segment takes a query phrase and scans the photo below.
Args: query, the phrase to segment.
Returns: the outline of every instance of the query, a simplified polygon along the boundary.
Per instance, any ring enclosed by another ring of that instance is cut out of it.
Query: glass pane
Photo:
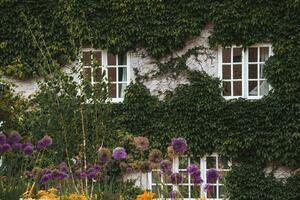
[[[260,50],[260,62],[265,62],[269,57],[269,47],[261,47]]]
[[[116,68],[112,67],[108,68],[108,80],[111,82],[115,82],[116,80]]]
[[[224,184],[225,181],[224,181],[227,174],[227,171],[220,171],[219,174],[220,175],[219,182],[220,184]]]
[[[126,84],[122,83],[124,84],[119,84],[119,98],[124,98],[125,94],[125,91],[127,84],[125,83]]]
[[[101,51],[97,51],[95,52],[94,53],[94,64],[98,65],[102,65],[102,56]]]
[[[101,82],[102,76],[102,69],[100,68],[95,68],[93,71],[94,78],[94,82]]]
[[[229,162],[227,158],[223,157],[219,157],[218,160],[219,158],[218,163],[218,168],[221,169],[229,169]]]
[[[90,66],[91,64],[91,53],[89,52],[83,52],[83,55],[82,62],[84,66]]]
[[[233,48],[233,62],[242,62],[242,48]]]
[[[126,65],[127,63],[127,55],[125,54],[120,54],[122,55],[118,55],[118,65]]]
[[[233,96],[242,96],[242,81],[234,81],[233,84]]]
[[[223,75],[223,79],[231,79],[231,66],[229,65],[223,65],[223,71],[222,69],[223,73],[222,71]]]
[[[85,80],[91,82],[91,68],[83,68],[83,76]]]
[[[257,96],[258,94],[258,92],[257,81],[249,81],[249,96]]]
[[[250,79],[257,79],[258,78],[257,71],[257,64],[249,64],[248,73],[249,80]]]
[[[113,54],[109,52],[108,53],[107,55],[108,65],[116,65],[116,56]]]
[[[119,75],[118,81],[122,82],[123,81],[127,81],[127,68],[123,67],[119,67],[118,70],[118,77]]]
[[[179,160],[179,169],[186,169],[188,166],[188,157],[181,157]]]
[[[221,198],[225,199],[226,198],[226,194],[225,187],[220,185],[219,188],[219,198]]]
[[[231,96],[231,82],[230,82],[226,81],[228,82],[224,81],[223,82],[223,96]]]
[[[249,48],[249,62],[257,62],[258,61],[257,54],[258,50],[255,46],[255,48]]]
[[[188,186],[184,186],[180,185],[179,185],[178,189],[179,187],[179,192],[181,193],[182,197],[187,198],[189,198],[189,193]]]
[[[158,184],[161,183],[161,177],[159,173],[161,172],[157,171],[152,171],[152,183]]]
[[[260,95],[263,96],[268,94],[269,90],[269,85],[266,80],[262,80],[261,82],[260,80]]]
[[[233,65],[233,79],[241,79],[242,77],[242,65]]]
[[[209,185],[210,189],[208,189],[207,193],[207,197],[210,198],[217,198],[217,188],[216,187],[218,186],[210,186]]]
[[[212,156],[214,157],[208,157],[206,158],[207,166],[206,168],[208,169],[212,168],[216,168],[216,157]]]
[[[183,178],[183,183],[188,183],[188,173],[186,171],[182,171],[180,172],[179,172]]]
[[[152,187],[152,191],[156,194],[161,194],[161,186],[157,185],[159,186],[153,185]]]
[[[109,97],[112,98],[116,98],[116,84],[109,84],[108,91],[109,89],[108,94],[109,92]]]
[[[201,194],[201,187],[199,186],[191,186],[191,198],[196,198],[194,199],[199,198],[200,198]]]
[[[260,75],[260,78],[265,78],[264,71],[264,64],[260,64],[259,66],[260,72],[259,70]]]
[[[231,48],[223,48],[222,57],[222,62],[225,63],[230,63],[231,61]]]

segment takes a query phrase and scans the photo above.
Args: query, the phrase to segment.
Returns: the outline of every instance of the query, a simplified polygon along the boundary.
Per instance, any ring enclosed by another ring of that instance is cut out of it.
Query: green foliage
[[[300,184],[300,178],[299,174],[292,176],[283,182],[274,178],[272,175],[265,175],[262,168],[258,167],[254,165],[245,165],[241,166],[236,166],[230,171],[226,177],[226,181],[228,196],[230,199],[237,200],[254,200],[258,199],[277,200],[285,199],[288,200],[295,200],[300,198],[300,194],[299,190]]]

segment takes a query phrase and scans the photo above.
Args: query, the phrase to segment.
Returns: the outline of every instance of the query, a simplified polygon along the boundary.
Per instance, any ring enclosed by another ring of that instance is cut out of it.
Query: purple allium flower
[[[169,195],[171,200],[174,200],[180,197],[180,195],[178,191],[172,190],[174,191],[171,191]]]
[[[98,178],[97,177],[97,174],[94,168],[89,168],[87,172],[87,178],[91,180],[94,179]]]
[[[219,177],[219,172],[215,169],[211,169],[207,170],[206,174],[207,178],[207,182],[212,182],[216,181]]]
[[[49,174],[45,174],[41,177],[40,182],[42,184],[44,184],[51,180],[51,175]]]
[[[148,149],[149,145],[149,141],[148,138],[140,136],[141,137],[134,137],[134,144],[136,148],[140,151],[144,151]]]
[[[199,171],[199,167],[195,164],[191,164],[188,168],[187,166],[187,172],[190,174],[192,174]]]
[[[22,138],[18,132],[16,131],[11,131],[10,134],[7,139],[7,144],[8,142],[11,146],[12,145],[16,143],[19,143],[20,142]]]
[[[103,148],[101,147],[98,151],[99,155],[99,159],[100,163],[104,164],[108,162],[111,158],[111,153],[109,149],[105,148]]]
[[[0,132],[0,145],[2,145],[6,143],[7,139],[6,135],[2,132]]]
[[[80,177],[81,173],[81,170],[76,170],[74,173],[74,177],[78,179],[82,178]]]
[[[22,144],[20,143],[16,143],[14,144],[13,145],[13,149],[16,150],[22,150]]]
[[[187,143],[185,139],[180,137],[181,138],[173,138],[171,144],[174,150],[177,155],[183,155],[187,150]]]
[[[170,174],[172,171],[172,162],[168,160],[162,160],[160,163],[160,168],[162,172],[166,174]]]
[[[2,151],[3,153],[11,150],[11,145],[7,143],[5,144],[3,144],[2,147]]]
[[[183,182],[183,176],[179,173],[172,173],[171,176],[171,183],[174,184],[178,184]]]
[[[213,192],[213,186],[211,185],[206,184],[204,187],[204,191],[209,193],[212,192]]]
[[[60,162],[59,169],[62,173],[63,172],[67,173],[68,171],[68,167],[66,163],[64,162],[62,162],[61,164]]]
[[[132,174],[134,171],[133,167],[129,165],[126,169],[126,173],[128,174]]]
[[[29,143],[30,144],[27,144],[23,150],[26,155],[32,155],[33,153],[33,145]]]
[[[161,151],[157,149],[154,149],[150,152],[149,157],[149,161],[154,164],[158,164],[162,161],[163,155]]]
[[[125,149],[121,147],[118,147],[113,150],[113,154],[112,155],[115,160],[119,160],[124,159],[126,158],[127,154]]]
[[[96,173],[99,173],[101,170],[101,166],[99,165],[94,165],[93,167]]]
[[[195,185],[199,185],[203,183],[203,181],[201,177],[200,171],[195,171],[191,176],[192,180]]]
[[[67,178],[68,176],[68,174],[64,172],[60,171],[58,177],[59,180],[63,180]]]
[[[37,147],[38,149],[42,149],[47,147],[51,145],[52,145],[52,138],[50,136],[46,135],[42,138],[42,139],[37,142]]]

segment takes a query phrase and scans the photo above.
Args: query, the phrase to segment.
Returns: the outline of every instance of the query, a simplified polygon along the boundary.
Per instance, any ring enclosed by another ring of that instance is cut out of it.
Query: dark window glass
[[[249,62],[257,62],[258,60],[257,56],[258,52],[257,54],[258,50],[258,48],[254,47],[256,48],[249,48]]]
[[[257,96],[258,94],[258,90],[257,81],[249,81],[249,85],[248,83],[249,87],[249,96]]]
[[[233,79],[241,79],[242,77],[242,65],[233,65]]]
[[[116,65],[116,56],[113,54],[109,52],[108,53],[107,55],[108,65]]]
[[[223,96],[231,96],[231,82],[228,82],[224,81],[223,84]]]
[[[90,66],[91,64],[91,53],[89,52],[83,52],[83,55],[82,62],[84,66]]]
[[[94,61],[95,63],[94,64],[98,65],[102,65],[102,55],[101,51],[97,51],[95,52],[94,53]]]
[[[118,55],[118,65],[126,65],[127,63],[127,58],[126,54],[120,54],[122,55]]]
[[[115,82],[116,80],[116,68],[114,67],[109,67],[108,70],[108,80],[111,82]]]
[[[261,47],[260,50],[260,62],[265,62],[269,57],[269,47]]]
[[[109,84],[108,91],[110,99],[111,98],[116,98],[116,84]]]
[[[257,74],[257,64],[249,64],[248,73],[249,80],[250,79],[257,79],[258,75]]]
[[[230,63],[231,61],[231,48],[223,48],[222,57],[222,62],[225,63]]]
[[[229,65],[223,65],[223,71],[222,69],[223,73],[222,71],[223,75],[223,79],[231,79],[231,66]]]
[[[242,62],[242,48],[233,48],[233,62]]]
[[[233,96],[242,96],[242,82],[240,81],[234,81],[233,84]]]

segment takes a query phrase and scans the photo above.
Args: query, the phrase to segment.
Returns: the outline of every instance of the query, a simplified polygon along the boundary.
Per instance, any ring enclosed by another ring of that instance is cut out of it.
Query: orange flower
[[[153,200],[153,198],[155,194],[152,192],[145,191],[143,194],[137,196],[136,200]]]

